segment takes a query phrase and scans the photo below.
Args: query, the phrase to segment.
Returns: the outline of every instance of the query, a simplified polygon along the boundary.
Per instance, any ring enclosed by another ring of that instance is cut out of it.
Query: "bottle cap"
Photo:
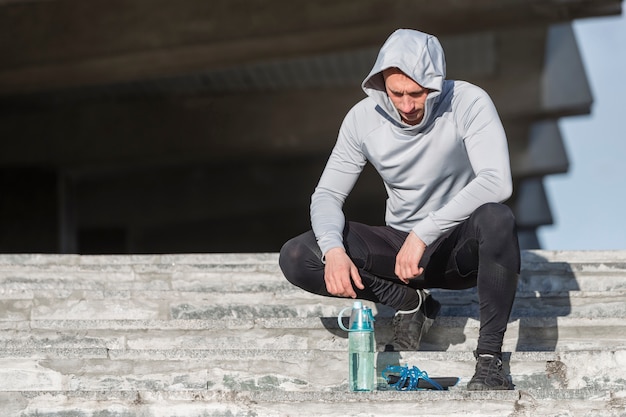
[[[354,303],[353,314],[352,312],[350,331],[373,331],[373,317],[371,311],[371,309],[367,307],[363,307],[361,302],[358,301]],[[357,308],[357,304],[359,305]]]

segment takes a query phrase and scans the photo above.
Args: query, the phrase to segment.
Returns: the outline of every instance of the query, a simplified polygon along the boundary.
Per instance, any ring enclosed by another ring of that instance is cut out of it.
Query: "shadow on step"
[[[347,339],[349,334],[338,326],[337,317],[320,317],[320,321],[326,330],[334,336]],[[348,317],[343,317],[343,323],[347,328],[349,319]]]
[[[558,318],[570,315],[572,311],[570,295],[571,291],[580,291],[580,287],[571,265],[566,262],[552,262],[537,253],[525,252],[522,261],[522,270],[518,285],[518,289],[505,340],[509,340],[516,347],[508,346],[516,351],[555,351],[559,342]],[[445,290],[433,290],[433,296],[441,302],[442,309],[433,327],[423,340],[421,350],[432,351],[440,351],[457,350],[461,347],[473,350],[477,341],[478,331],[476,322],[469,324],[469,319],[478,320],[479,314],[477,291],[474,289],[455,291]],[[381,305],[376,305],[376,330],[375,334],[378,348],[385,345],[394,336],[391,322],[394,311]],[[347,333],[339,328],[336,317],[320,317],[321,323],[327,331],[339,338],[347,338]],[[344,324],[348,325],[346,316]]]
[[[567,262],[551,262],[541,255],[531,252],[525,252],[522,261],[522,270],[518,287],[518,296],[515,301],[511,321],[519,319],[519,329],[516,351],[555,351],[559,340],[558,318],[567,316],[572,313],[572,306],[570,296],[570,291],[580,291],[579,285],[571,265]]]
[[[571,292],[581,290],[571,265],[566,262],[552,262],[537,253],[524,253],[522,270],[505,340],[506,349],[517,351],[556,351],[560,337],[558,325],[560,317],[568,316],[572,313]],[[478,294],[476,288],[458,291],[444,290],[433,290],[432,294],[443,306],[433,328],[423,340],[422,350],[441,351],[465,349],[474,350],[478,335],[479,305]]]

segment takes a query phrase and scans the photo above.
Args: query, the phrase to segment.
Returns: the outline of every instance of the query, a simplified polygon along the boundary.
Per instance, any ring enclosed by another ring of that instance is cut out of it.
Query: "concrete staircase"
[[[293,416],[433,416],[462,415],[489,416],[626,416],[626,251],[602,252],[569,252],[525,251],[519,289],[505,343],[505,366],[510,370],[517,390],[504,392],[466,392],[465,385],[473,373],[475,362],[472,355],[478,331],[476,291],[432,291],[444,306],[420,352],[377,353],[378,372],[390,364],[414,365],[434,376],[460,376],[460,383],[448,391],[397,392],[386,388],[381,378],[378,392],[350,393],[347,389],[347,337],[336,325],[336,316],[351,300],[318,298],[293,287],[282,278],[275,254],[136,255],[126,256],[31,255],[0,255],[0,416],[48,417]],[[391,311],[372,305],[376,314],[376,338],[381,347],[389,339]]]

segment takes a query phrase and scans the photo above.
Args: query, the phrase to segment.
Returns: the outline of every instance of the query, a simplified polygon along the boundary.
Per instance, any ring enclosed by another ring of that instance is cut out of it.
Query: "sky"
[[[594,99],[591,115],[560,118],[559,123],[570,164],[568,173],[544,177],[544,184],[554,220],[554,225],[539,227],[538,236],[542,249],[555,250],[603,250],[626,249],[626,16],[623,11],[622,16],[575,20],[574,29]]]

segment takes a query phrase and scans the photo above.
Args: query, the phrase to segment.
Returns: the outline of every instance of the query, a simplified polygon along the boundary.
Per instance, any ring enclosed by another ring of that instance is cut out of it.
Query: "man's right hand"
[[[357,268],[347,254],[344,249],[339,247],[328,250],[325,255],[325,272],[324,277],[327,291],[332,295],[344,297],[356,298],[356,294],[352,285],[352,280],[358,289],[365,289]]]

